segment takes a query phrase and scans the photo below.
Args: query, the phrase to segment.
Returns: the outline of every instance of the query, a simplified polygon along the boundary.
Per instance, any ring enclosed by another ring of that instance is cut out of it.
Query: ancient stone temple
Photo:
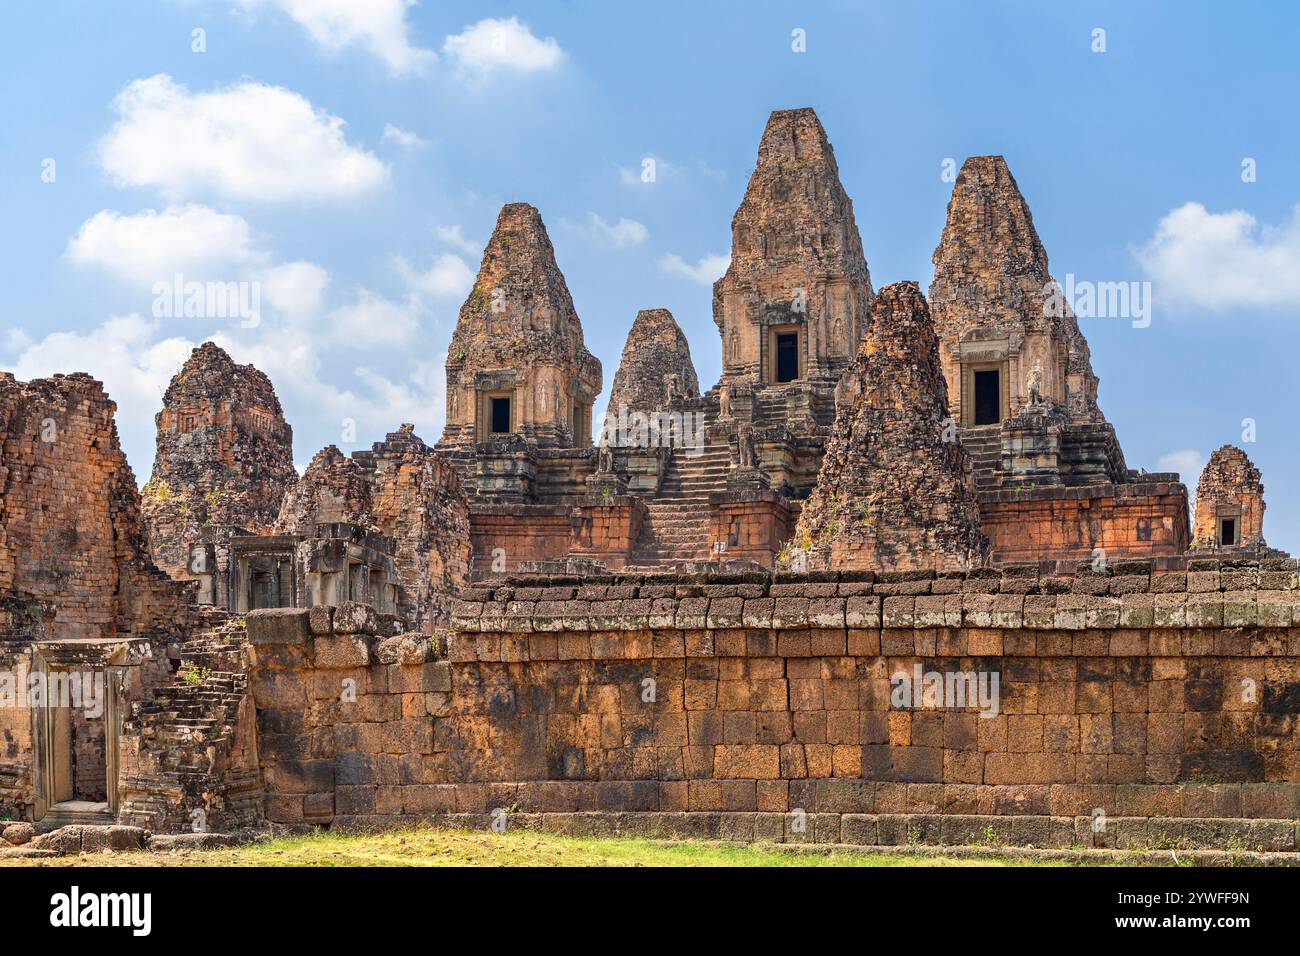
[[[757,163],[732,224],[732,254],[727,272],[713,287],[713,315],[722,339],[723,373],[709,400],[719,403],[719,421],[750,425],[759,467],[774,489],[791,498],[805,497],[815,480],[817,465],[834,412],[834,385],[853,358],[871,312],[872,286],[851,202],[841,183],[833,149],[816,114],[808,108],[773,112],[759,144]]]
[[[114,419],[115,406],[98,381],[79,373],[20,383],[10,373],[0,373],[0,820],[57,820],[83,814],[91,822],[112,822],[119,805],[119,727],[128,699],[169,678],[167,647],[199,627],[200,616],[187,587],[167,578],[149,559],[135,479],[120,446]]]
[[[987,550],[970,481],[970,462],[949,419],[945,382],[939,365],[938,342],[924,297],[914,282],[900,282],[880,290],[873,305],[872,320],[853,365],[845,372],[841,401],[816,487],[803,508],[792,544],[808,553],[809,567],[884,570],[958,570],[983,565]]]
[[[1187,491],[1176,477],[1131,471],[1100,408],[1086,341],[1054,285],[1026,203],[1000,157],[970,159],[954,188],[928,305],[916,283],[900,282],[873,293],[853,215],[823,129],[809,109],[773,113],[733,226],[733,262],[713,292],[724,365],[719,383],[701,395],[686,339],[666,309],[638,313],[612,386],[613,423],[593,445],[590,413],[602,382],[537,210],[519,203],[504,207],[448,351],[447,428],[435,451],[405,425],[351,457],[330,446],[294,481],[288,431],[269,381],[209,344],[197,349],[168,390],[159,419],[158,455],[143,508],[101,385],[79,373],[23,384],[0,374],[0,821],[0,857],[12,837],[69,853],[142,843],[153,834],[283,826],[487,825],[509,811],[510,827],[699,838],[883,845],[996,842],[1044,847],[1181,845],[1300,849],[1300,740],[1295,733],[1300,641],[1300,565],[1263,544],[1261,475],[1238,448],[1218,449],[1200,480],[1194,551],[1188,553]],[[27,694],[29,677],[58,694]]]
[[[1206,551],[1268,551],[1263,535],[1264,491],[1260,473],[1243,450],[1230,445],[1223,445],[1212,454],[1198,481],[1192,544],[1198,553]]]
[[[69,639],[97,639],[149,632],[170,623],[184,590],[171,582],[150,562],[134,475],[121,449],[114,419],[115,406],[99,382],[82,373],[20,383],[10,373],[0,373],[0,568],[0,596],[12,594],[57,606],[59,637]]]
[[[504,205],[484,253],[474,287],[461,309],[447,356],[447,422],[440,448],[464,451],[495,443],[506,447],[519,438],[529,446],[546,449],[585,449],[591,445],[592,406],[602,387],[601,365],[584,346],[582,327],[538,209],[522,202]],[[499,476],[492,467],[466,468],[466,476],[486,493],[499,493],[523,501],[535,499],[537,482],[546,483],[546,466],[526,461],[527,454],[508,477]],[[503,450],[503,461],[514,458]]]
[[[1172,555],[1185,551],[1188,538],[1186,490],[1174,475],[1129,471],[1113,427],[1105,420],[1097,404],[1098,380],[1092,369],[1089,349],[1068,301],[1050,274],[1047,256],[1019,187],[1002,156],[981,156],[966,160],[954,186],[943,234],[933,256],[935,274],[929,296],[952,413],[973,460],[982,521],[996,560],[1029,560],[1037,556]]]
[[[810,108],[771,113],[759,146],[757,164],[732,223],[732,256],[726,273],[714,286],[714,318],[723,340],[723,386],[756,383],[773,386],[821,380],[833,384],[852,359],[867,322],[872,295],[871,282],[850,199],[841,184],[833,150],[818,118]]]
[[[157,432],[154,470],[142,493],[144,519],[154,562],[172,577],[196,579],[213,575],[212,563],[222,559],[229,528],[251,534],[267,532],[277,517],[284,494],[297,478],[292,459],[292,434],[268,376],[250,365],[238,365],[216,344],[208,342],[195,349],[164,393],[162,410],[156,415]],[[209,604],[216,597],[204,595]]]

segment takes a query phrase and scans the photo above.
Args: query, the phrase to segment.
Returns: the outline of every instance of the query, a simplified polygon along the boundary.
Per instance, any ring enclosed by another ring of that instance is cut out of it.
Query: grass
[[[161,852],[137,852],[4,861],[0,864],[51,866],[85,865],[124,866],[319,866],[581,866],[862,867],[1067,865],[1060,861],[1015,859],[995,852],[962,858],[939,855],[910,855],[864,852],[793,852],[762,845],[735,845],[702,841],[659,841],[637,838],[587,838],[523,832],[501,834],[475,831],[426,829],[377,833],[327,833],[280,837],[235,847]]]

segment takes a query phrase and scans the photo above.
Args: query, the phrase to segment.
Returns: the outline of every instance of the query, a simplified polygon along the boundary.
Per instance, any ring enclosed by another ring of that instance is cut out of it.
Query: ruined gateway
[[[130,844],[141,833],[451,821],[480,827],[509,807],[513,825],[557,830],[869,844],[999,841],[1040,846],[1143,845],[1156,835],[1198,845],[1296,849],[1300,800],[1300,581],[1296,561],[1264,544],[1262,476],[1240,449],[1220,448],[1200,479],[1194,530],[1180,477],[1130,469],[1100,406],[1088,345],[1070,310],[1050,307],[1052,277],[1027,204],[1001,156],[967,159],[953,189],[928,298],[914,282],[873,289],[854,213],[821,121],[807,109],[773,112],[733,225],[732,261],[712,293],[723,374],[702,393],[686,337],[666,309],[636,314],[603,418],[592,428],[603,381],[537,208],[504,206],[448,349],[445,431],[431,447],[404,424],[364,452],[320,451],[301,477],[292,470],[291,434],[270,379],[209,343],[196,349],[163,398],[152,477],[140,492],[120,450],[111,399],[85,374],[0,384],[0,816],[5,840],[71,849]],[[936,675],[970,696],[897,700],[898,675]]]

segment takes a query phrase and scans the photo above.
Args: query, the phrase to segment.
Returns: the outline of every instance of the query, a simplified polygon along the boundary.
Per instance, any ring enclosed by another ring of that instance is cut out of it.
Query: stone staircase
[[[998,491],[1000,487],[1001,445],[1001,432],[999,424],[990,426],[970,427],[961,429],[960,434],[961,443],[971,457],[976,494]]]
[[[220,793],[224,798],[222,820],[247,821],[261,816],[256,767],[245,767],[238,734],[239,710],[249,694],[248,678],[241,663],[245,634],[242,622],[231,620],[180,644],[177,655],[181,664],[170,683],[155,687],[150,697],[136,704],[124,726],[123,736],[137,739],[140,773],[125,782],[129,793],[121,814],[123,820],[160,829],[189,829],[188,808],[203,804],[203,794]]]
[[[712,560],[708,506],[709,494],[725,490],[731,459],[730,445],[723,441],[706,443],[702,452],[693,458],[687,453],[693,450],[674,446],[657,495],[646,501],[647,509],[632,556],[631,564],[638,567],[660,567],[684,561]]]

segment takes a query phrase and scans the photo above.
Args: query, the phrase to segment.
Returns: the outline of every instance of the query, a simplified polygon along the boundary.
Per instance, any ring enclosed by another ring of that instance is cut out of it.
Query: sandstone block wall
[[[1291,849],[1300,812],[1300,742],[1293,733],[1300,692],[1300,595],[1293,561],[1235,565],[1178,561],[1156,574],[1149,563],[1113,564],[1107,574],[1074,573],[1049,565],[962,574],[849,572],[506,580],[463,590],[445,660],[437,644],[374,635],[340,608],[332,621],[303,612],[258,612],[249,619],[257,659],[252,674],[270,818],[354,825],[445,818],[478,824],[505,810],[516,825],[566,830],[857,842],[953,841],[992,828],[1001,839],[1045,845],[1137,843],[1167,837],[1210,845],[1232,841]],[[891,675],[924,670],[999,674],[997,714],[981,717],[978,707],[900,708],[891,698]],[[1097,811],[1113,820],[1110,829],[1091,829]]]
[[[994,562],[1010,564],[1035,560],[1047,553],[1060,559],[1090,562],[1103,551],[1107,559],[1169,557],[1184,554],[1189,542],[1187,490],[1179,481],[1142,483],[1091,485],[1069,488],[1009,489],[979,495],[979,525],[988,538]]]

